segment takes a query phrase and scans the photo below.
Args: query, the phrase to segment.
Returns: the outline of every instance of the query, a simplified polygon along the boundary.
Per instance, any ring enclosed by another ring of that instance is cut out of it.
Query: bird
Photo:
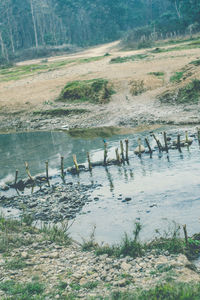
[[[140,156],[140,154],[145,152],[145,148],[141,143],[141,138],[138,138],[138,145],[135,149],[134,152],[135,154],[139,154]]]

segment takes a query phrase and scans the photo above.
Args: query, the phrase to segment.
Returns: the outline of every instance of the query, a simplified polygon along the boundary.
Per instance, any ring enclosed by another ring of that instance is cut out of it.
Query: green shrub
[[[170,77],[170,82],[180,82],[183,76],[184,72],[184,71],[180,72],[176,72],[173,76]]]
[[[114,92],[112,88],[109,85],[108,80],[102,79],[92,79],[94,80],[75,81],[67,83],[67,84],[62,91],[57,101],[65,101],[63,102],[70,101],[68,102],[73,101],[72,102],[76,101],[83,102],[87,101],[95,103],[105,103],[109,101],[111,96]]]

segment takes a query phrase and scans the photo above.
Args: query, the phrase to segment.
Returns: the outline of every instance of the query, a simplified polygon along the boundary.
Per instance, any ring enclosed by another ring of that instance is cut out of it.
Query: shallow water
[[[143,225],[142,238],[151,239],[155,234],[155,228],[166,229],[171,221],[175,221],[180,224],[187,224],[189,234],[200,232],[200,217],[199,213],[200,203],[200,149],[196,139],[190,148],[183,148],[181,154],[176,150],[170,150],[168,155],[164,153],[160,155],[157,150],[151,159],[147,153],[140,158],[133,154],[133,150],[137,145],[137,140],[139,136],[143,138],[150,133],[145,133],[126,136],[115,136],[106,139],[108,143],[109,158],[115,158],[115,148],[119,146],[119,140],[129,137],[129,153],[130,163],[121,166],[97,167],[93,169],[92,173],[80,173],[80,177],[67,175],[66,181],[77,181],[84,183],[96,182],[103,185],[93,191],[91,196],[94,200],[85,206],[71,228],[71,234],[76,240],[87,238],[96,224],[96,240],[112,243],[119,241],[124,232],[131,233],[135,221],[140,221]],[[15,168],[19,169],[19,173],[22,179],[26,176],[24,168],[24,161],[28,161],[32,175],[45,172],[45,161],[49,159],[50,175],[59,174],[60,156],[64,156],[65,168],[72,165],[72,154],[76,154],[79,163],[86,163],[86,152],[90,151],[92,161],[98,161],[103,159],[103,142],[101,137],[90,140],[69,137],[66,133],[58,132],[37,132],[31,133],[0,135],[0,181],[4,182],[14,178]],[[175,138],[178,130],[172,128],[168,133]],[[155,145],[154,139],[150,137],[151,145]],[[129,202],[123,200],[127,197],[131,198]],[[157,134],[162,141],[162,135]],[[190,133],[195,130],[190,128]]]

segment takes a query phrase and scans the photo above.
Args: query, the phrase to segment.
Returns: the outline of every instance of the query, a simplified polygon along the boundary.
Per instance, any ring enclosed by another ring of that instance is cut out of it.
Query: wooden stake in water
[[[188,245],[188,237],[186,225],[187,224],[183,225],[183,229],[184,233],[186,246]]]
[[[77,173],[79,173],[79,167],[77,161],[76,155],[73,155],[73,160],[76,170]]]
[[[106,165],[107,161],[107,156],[108,152],[107,148],[107,144],[108,143],[104,142],[104,165]]]
[[[64,158],[65,157],[61,156],[61,177],[64,178]]]
[[[120,140],[120,143],[121,155],[122,160],[124,161],[124,148],[122,140]]]
[[[116,155],[116,159],[118,163],[121,163],[121,161],[118,149],[117,147],[115,150]]]
[[[31,181],[34,181],[34,179],[31,175],[29,168],[28,162],[25,162],[26,172]]]
[[[181,152],[182,152],[181,148],[180,135],[181,134],[178,134],[177,139],[177,147],[180,153]]]
[[[126,161],[130,160],[129,159],[128,154],[129,140],[127,139],[125,140],[126,150]]]
[[[200,144],[200,131],[198,127],[197,129],[197,135],[199,146]]]
[[[92,166],[90,158],[90,156],[89,152],[87,152],[88,166],[89,170],[91,171],[92,170]]]
[[[153,134],[153,136],[157,144],[159,151],[160,153],[162,150],[162,146],[159,140],[159,139],[156,138],[155,134]]]
[[[46,168],[46,178],[48,185],[49,187],[50,185],[49,178],[48,165],[48,161],[45,162]]]
[[[15,176],[15,180],[14,184],[16,187],[18,176],[18,170],[16,170]]]
[[[149,153],[152,154],[152,150],[147,137],[146,139],[145,137],[145,141],[149,150]]]
[[[165,146],[165,150],[168,154],[168,150],[167,137],[166,132],[164,132],[164,138]]]

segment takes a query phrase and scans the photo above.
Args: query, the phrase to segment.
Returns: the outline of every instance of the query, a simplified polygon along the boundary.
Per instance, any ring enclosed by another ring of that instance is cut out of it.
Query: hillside
[[[10,130],[18,131],[32,129],[56,129],[72,127],[123,126],[134,127],[140,125],[145,126],[155,124],[185,124],[192,123],[197,124],[199,120],[199,107],[198,102],[172,103],[168,101],[161,101],[157,99],[166,92],[177,93],[178,89],[187,85],[194,79],[200,79],[200,67],[198,63],[200,41],[197,36],[194,40],[178,41],[172,45],[167,40],[156,48],[127,51],[122,50],[119,42],[97,46],[75,54],[56,57],[51,57],[47,60],[37,60],[22,62],[9,69],[0,70],[0,105],[1,131]],[[107,80],[113,91],[111,97],[108,102],[103,104],[89,101],[56,101],[67,82],[93,80],[99,78]],[[61,109],[66,111],[58,113]]]

